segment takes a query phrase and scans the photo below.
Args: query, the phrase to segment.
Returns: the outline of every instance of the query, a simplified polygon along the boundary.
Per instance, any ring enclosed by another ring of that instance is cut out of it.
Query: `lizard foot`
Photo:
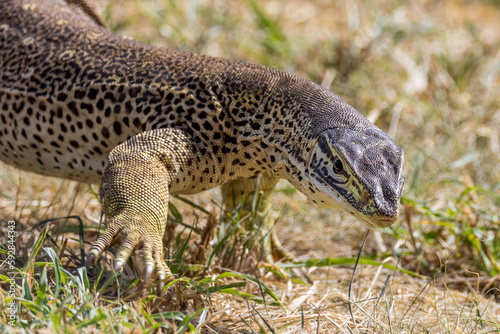
[[[194,143],[181,131],[170,129],[157,129],[141,133],[115,147],[108,156],[108,164],[103,175],[100,192],[104,214],[107,224],[107,229],[93,244],[89,253],[89,263],[100,256],[105,249],[114,244],[118,244],[114,262],[114,269],[119,270],[131,256],[134,264],[144,279],[138,288],[143,289],[151,281],[157,281],[158,294],[163,289],[164,281],[172,277],[171,273],[163,258],[163,235],[165,231],[168,214],[169,191],[171,187],[172,180],[176,180],[179,172],[187,168],[187,160],[192,159]]]
[[[115,271],[119,271],[123,265],[132,256],[134,264],[142,276],[142,281],[138,290],[143,290],[152,279],[157,282],[157,294],[160,294],[163,289],[166,280],[172,276],[170,270],[163,259],[162,246],[162,240],[158,233],[151,231],[112,228],[114,224],[111,224],[104,234],[97,239],[93,244],[88,254],[85,265],[88,267],[94,263],[94,261],[100,257],[105,249],[114,244],[118,244],[119,246],[116,252],[113,267]]]

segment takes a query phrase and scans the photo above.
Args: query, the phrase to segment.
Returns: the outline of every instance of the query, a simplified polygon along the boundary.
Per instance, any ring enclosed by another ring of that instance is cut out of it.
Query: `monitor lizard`
[[[345,210],[361,221],[376,227],[389,226],[396,220],[403,183],[403,150],[386,134],[332,92],[310,81],[285,72],[246,62],[217,58],[199,54],[150,46],[108,31],[88,0],[1,0],[0,5],[0,160],[31,172],[90,183],[101,183],[100,193],[107,228],[93,244],[86,259],[89,266],[109,245],[118,244],[113,267],[118,270],[131,255],[138,261],[145,283],[153,279],[161,284],[172,275],[164,259],[162,239],[166,225],[169,196],[173,194],[193,194],[224,184],[232,190],[232,201],[241,199],[245,192],[263,191],[265,200],[260,212],[278,255],[285,256],[274,229],[268,197],[278,179],[283,178],[321,207]]]

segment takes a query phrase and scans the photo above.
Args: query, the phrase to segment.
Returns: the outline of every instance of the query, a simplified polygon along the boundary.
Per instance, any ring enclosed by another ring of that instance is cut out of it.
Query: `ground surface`
[[[500,330],[500,225],[500,93],[500,4],[496,1],[241,1],[111,1],[103,2],[105,17],[112,30],[152,44],[259,63],[298,74],[331,89],[389,134],[405,149],[405,187],[401,220],[388,229],[371,230],[361,255],[376,262],[359,264],[353,272],[354,263],[368,228],[343,213],[316,209],[285,182],[280,183],[274,198],[280,238],[299,261],[308,261],[303,272],[258,263],[245,234],[229,223],[212,226],[221,216],[219,193],[216,189],[188,198],[204,210],[175,198],[173,202],[179,212],[172,211],[172,221],[182,221],[173,232],[170,247],[173,257],[180,248],[183,261],[179,266],[183,279],[160,299],[147,296],[120,303],[134,274],[131,269],[97,293],[110,271],[99,280],[95,270],[88,273],[90,284],[82,290],[64,284],[65,275],[81,277],[77,271],[80,251],[77,218],[52,222],[43,246],[54,248],[67,272],[58,280],[50,258],[41,249],[35,261],[26,263],[42,230],[37,224],[53,217],[78,216],[86,226],[100,222],[100,207],[94,190],[88,186],[22,172],[6,165],[0,165],[0,217],[2,233],[8,231],[7,221],[16,219],[19,292],[23,292],[23,328],[65,331],[85,329],[89,332],[155,331],[158,323],[182,333],[186,316],[193,315],[192,325],[203,333],[240,331],[250,333],[262,326],[265,332],[302,333],[346,333],[353,332],[400,333],[479,333]],[[8,303],[6,276],[2,276],[2,303]],[[87,229],[84,235],[87,241],[95,237],[95,230]],[[222,267],[237,271],[226,278],[217,275],[228,271]],[[183,248],[193,222],[197,228]],[[410,271],[405,273],[376,263],[395,266]],[[0,323],[8,321],[5,309],[0,315]],[[288,275],[304,276],[304,270],[311,282]],[[205,271],[193,265],[210,265]],[[44,271],[50,283],[44,288]],[[5,262],[0,271],[7,276]],[[267,293],[259,282],[271,289]],[[53,292],[60,285],[60,295]]]

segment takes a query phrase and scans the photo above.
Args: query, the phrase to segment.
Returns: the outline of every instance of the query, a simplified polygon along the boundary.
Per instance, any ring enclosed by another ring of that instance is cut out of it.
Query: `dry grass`
[[[63,331],[86,329],[91,332],[157,330],[146,316],[179,309],[188,315],[207,306],[206,323],[198,329],[204,333],[258,332],[260,326],[265,332],[296,333],[481,333],[500,331],[500,233],[499,222],[500,192],[500,95],[498,89],[500,82],[500,7],[496,1],[308,1],[252,1],[238,2],[207,0],[189,1],[112,1],[105,1],[105,14],[112,30],[152,44],[256,62],[292,72],[328,87],[367,116],[404,148],[406,178],[401,221],[390,228],[370,232],[362,257],[409,270],[421,276],[417,277],[379,266],[360,264],[353,272],[353,264],[305,268],[314,284],[307,284],[283,265],[257,267],[256,254],[251,251],[244,261],[234,261],[230,269],[256,277],[275,294],[282,307],[258,303],[263,296],[268,303],[273,299],[256,284],[245,277],[217,277],[230,249],[217,254],[207,271],[194,268],[193,264],[204,264],[208,253],[200,254],[201,234],[193,233],[184,254],[184,279],[161,298],[144,297],[121,304],[117,293],[124,293],[126,284],[117,290],[114,282],[97,301],[93,290],[79,300],[90,309],[82,313],[83,321],[95,317],[101,307],[105,315],[101,322],[83,327],[74,319],[60,320],[56,309],[39,324],[32,319],[39,313],[26,311],[27,329],[49,329],[58,318]],[[15,219],[22,234],[17,239],[18,256],[26,261],[41,230],[40,222],[50,218],[77,215],[88,225],[100,221],[100,205],[88,186],[22,172],[6,165],[0,165],[1,177],[0,218],[4,221]],[[343,213],[316,209],[285,182],[279,185],[273,200],[279,211],[279,234],[286,247],[301,260],[328,258],[356,259],[367,228]],[[61,259],[63,266],[74,274],[79,258],[79,238],[76,220],[52,222],[44,246],[67,249]],[[213,215],[208,215],[179,200],[174,200],[184,224],[196,223],[201,230],[220,213],[220,195],[215,189],[189,198]],[[178,225],[174,234],[182,237],[171,242],[171,250],[179,249],[190,230]],[[22,276],[35,275],[27,283],[34,293],[41,268]],[[230,236],[234,242],[244,243],[246,235],[239,230]],[[123,277],[124,283],[135,276],[131,268]],[[86,241],[94,237],[96,231],[89,229],[85,235]],[[210,235],[211,246],[221,239],[219,235]],[[41,251],[37,261],[51,261]],[[246,285],[232,288],[226,285],[242,282]],[[211,293],[216,286],[227,286],[221,291]],[[164,318],[163,323],[181,324]],[[98,281],[91,271],[90,282]],[[214,282],[202,281],[209,276]]]

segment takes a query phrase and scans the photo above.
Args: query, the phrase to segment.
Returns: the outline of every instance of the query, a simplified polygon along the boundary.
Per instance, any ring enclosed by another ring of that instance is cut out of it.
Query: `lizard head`
[[[397,219],[399,203],[404,181],[402,173],[403,159],[403,150],[385,133],[373,126],[362,130],[349,128],[330,128],[320,133],[313,147],[303,174],[306,178],[307,188],[302,181],[303,188],[310,199],[322,207],[345,210],[360,220],[375,227],[385,227],[390,225]]]
[[[291,105],[296,107],[296,112],[292,114],[293,119],[304,120],[295,135],[287,139],[287,155],[285,171],[282,176],[320,207],[345,210],[358,219],[374,227],[385,227],[394,223],[398,216],[399,204],[404,182],[403,171],[404,154],[402,148],[395,144],[392,138],[377,127],[351,106],[330,91],[307,80],[288,77],[286,92]]]

